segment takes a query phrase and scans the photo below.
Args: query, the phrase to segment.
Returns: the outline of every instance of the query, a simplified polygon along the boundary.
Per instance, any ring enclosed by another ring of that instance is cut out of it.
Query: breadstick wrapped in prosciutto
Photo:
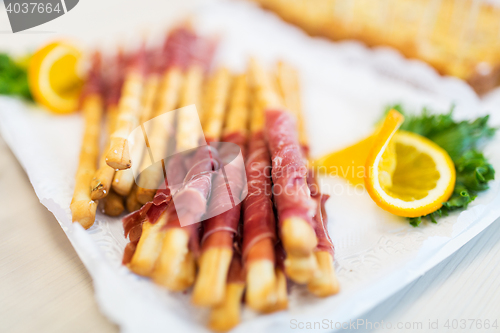
[[[227,283],[225,287],[224,299],[211,310],[209,321],[209,328],[217,332],[224,332],[228,331],[237,325],[240,321],[241,301],[245,287],[245,276],[240,255],[235,253],[233,256],[230,266],[227,278]]]
[[[195,277],[195,254],[197,250],[199,238],[198,233],[198,225],[188,225],[182,228],[179,219],[178,207],[171,204],[167,213],[169,216],[166,227],[166,233],[155,269],[152,275],[155,282],[168,288],[173,291],[182,291],[189,287],[193,284]],[[181,100],[182,105],[196,104],[198,108],[198,102],[201,91],[203,72],[196,68],[192,68],[188,70]],[[193,172],[186,167],[184,162],[181,157],[179,160],[174,159],[169,162],[169,165],[176,165],[184,167],[184,177],[175,183],[180,184],[193,177]],[[177,141],[177,149],[179,149],[179,143],[183,142],[178,131],[176,135]],[[179,121],[198,121],[195,119],[178,119],[178,125],[180,125]]]
[[[138,126],[141,110],[141,100],[143,91],[143,87],[145,79],[145,53],[143,45],[136,56],[125,77],[119,104],[119,113],[115,130],[111,136],[109,149],[106,155],[106,163],[112,168],[121,170],[130,168],[131,164],[131,160],[127,138],[131,131]]]
[[[180,95],[187,94],[188,86],[190,91],[194,90],[201,84],[202,76],[202,72],[189,70],[187,74],[185,72],[188,67],[188,60],[190,51],[196,41],[196,37],[192,31],[186,27],[182,26],[175,29],[171,32],[166,40],[163,48],[167,61],[166,69],[163,70],[157,101],[154,105],[153,117],[158,117],[167,112],[172,111],[176,108],[184,105],[179,105],[179,101],[184,98]],[[148,155],[145,155],[139,170],[143,170],[138,180],[137,199],[139,203],[144,204],[153,200],[157,187],[163,180],[163,167],[158,163],[153,164]],[[152,156],[163,156],[169,144],[168,136],[175,129],[166,130],[164,125],[160,122],[154,122],[148,137],[150,150]]]
[[[213,163],[218,163],[210,156],[211,147],[204,146],[197,149],[192,156],[183,155],[184,164],[187,168],[187,173],[181,187],[175,195],[175,213],[172,220],[167,224],[167,233],[159,260],[163,263],[153,272],[153,278],[159,283],[174,291],[184,290],[193,284],[195,276],[195,259],[199,254],[199,224],[192,224],[199,221],[206,210],[207,197],[211,190],[212,170],[218,167]],[[177,151],[185,151],[201,143],[202,135],[198,120],[185,113],[181,113],[178,118],[177,135]],[[187,94],[183,95],[183,101],[187,104],[195,103],[200,114],[200,108],[196,101],[200,100],[201,86],[186,87]],[[207,95],[220,84],[226,84],[217,76],[213,76],[208,84]],[[205,59],[205,66],[201,67],[199,63],[195,63],[191,69],[190,74],[203,73],[209,65]],[[213,109],[212,105],[201,105],[209,112]],[[183,225],[179,220],[183,218]],[[220,83],[214,85],[214,81]],[[214,101],[220,103],[219,99]]]
[[[165,58],[165,54],[160,50],[154,50],[148,53],[147,59],[149,64],[147,67],[147,71],[141,104],[141,112],[139,122],[142,125],[153,117],[154,112],[154,107],[159,91],[161,74],[164,69],[163,62]],[[123,196],[128,196],[135,182],[134,175],[132,169],[118,170],[113,178],[113,189],[119,194]],[[131,159],[134,161],[141,161],[144,153],[144,145],[134,145],[131,149]]]
[[[286,309],[288,306],[288,294],[287,279],[285,273],[285,262],[286,254],[281,243],[282,242],[277,242],[274,247],[275,251],[276,261],[276,266],[275,270],[276,274],[276,302],[271,311],[278,311]]]
[[[233,253],[233,238],[236,233],[240,219],[241,203],[240,197],[246,186],[243,164],[235,165],[224,168],[224,174],[216,174],[213,179],[212,191],[208,209],[210,214],[217,212],[227,206],[232,208],[214,216],[203,222],[204,231],[202,241],[202,250],[199,262],[199,271],[194,288],[192,300],[194,304],[202,306],[213,306],[220,303],[224,298],[227,274]],[[231,99],[227,114],[228,129],[225,130],[221,140],[223,144],[219,146],[218,153],[221,160],[232,160],[237,157],[237,153],[229,143],[237,144],[243,156],[245,150],[248,113],[246,76],[241,76],[236,79],[231,92]],[[214,76],[210,93],[206,119],[204,131],[208,141],[215,141],[221,133],[225,117],[226,101],[229,94],[229,72],[225,69],[220,69]],[[228,183],[230,187],[230,193],[228,193]]]
[[[254,98],[252,109],[250,132],[248,143],[248,154],[246,158],[246,169],[248,189],[248,194],[243,203],[243,260],[245,265],[247,286],[246,299],[247,305],[258,312],[268,312],[274,309],[276,301],[276,284],[274,243],[276,242],[276,225],[272,197],[271,163],[271,159],[264,135],[264,113],[259,102]]]
[[[111,79],[107,85],[106,92],[107,133],[108,137],[99,161],[99,166],[91,182],[91,196],[92,200],[98,200],[106,197],[110,190],[115,171],[112,167],[108,166],[106,162],[106,155],[109,149],[111,135],[114,131],[118,115],[118,105],[124,78],[123,73],[126,67],[126,58],[122,51],[120,50],[112,67],[111,68],[112,73],[110,73]]]
[[[82,96],[82,108],[85,121],[85,125],[80,155],[79,162],[75,179],[75,187],[73,196],[70,207],[72,214],[72,221],[80,223],[86,230],[94,224],[97,205],[97,201],[91,200],[91,190],[90,183],[96,170],[99,153],[99,141],[101,121],[104,105],[102,94],[102,88],[100,62],[100,55],[96,53],[93,59],[93,63]]]
[[[307,166],[303,158],[298,139],[295,116],[284,108],[283,104],[269,76],[256,61],[252,61],[252,75],[257,91],[258,98],[265,111],[265,135],[272,158],[272,175],[274,200],[278,215],[278,222],[280,237],[287,255],[285,263],[287,274],[291,279],[299,283],[305,283],[311,278],[316,267],[313,252],[317,244],[313,217],[316,210],[316,202],[311,198],[309,188],[307,184]]]
[[[124,225],[142,225],[143,232],[130,260],[129,267],[135,273],[146,276],[151,276],[161,251],[166,232],[165,228],[169,219],[167,211],[171,198],[171,194],[169,186],[162,190],[155,190],[161,182],[163,177],[163,164],[157,163],[144,170],[140,176],[137,192],[137,198],[140,203],[140,193],[142,189],[148,190],[147,195],[156,193],[153,199],[145,205],[137,212],[131,214],[128,218],[124,219]],[[193,80],[195,89],[200,89],[201,81],[200,77],[187,75],[182,88],[183,72],[187,65],[186,58],[190,57],[189,51],[192,47],[191,45],[195,40],[192,32],[182,27],[172,31],[165,44],[165,48],[168,59],[167,68],[163,78],[159,101],[155,113],[155,117],[172,110],[179,105],[179,93],[181,97],[180,103],[184,103],[183,96],[187,94],[186,89],[193,89]],[[169,130],[163,123],[155,122],[148,138],[153,156],[163,156],[167,149],[168,143],[173,133],[174,124],[172,123]],[[169,175],[173,175],[181,183],[185,175],[185,167],[174,160],[167,165]],[[150,164],[149,156],[144,155],[143,163]],[[148,188],[141,188],[146,182],[150,184]],[[157,271],[163,271],[158,265]]]
[[[157,261],[161,251],[166,232],[165,228],[172,213],[171,196],[170,188],[159,190],[152,201],[143,206],[137,211],[126,216],[123,221],[125,236],[129,236],[130,243],[131,243],[129,251],[125,251],[123,261],[134,273],[145,276],[151,276],[154,269],[158,269]],[[183,177],[185,173],[183,167],[175,165],[175,169],[169,170],[170,174],[182,181]],[[173,168],[173,165],[168,166]]]
[[[314,218],[316,222],[316,227],[315,229],[318,240],[318,244],[315,250],[314,254],[318,264],[318,268],[313,277],[308,283],[308,290],[317,296],[324,297],[338,293],[339,289],[339,284],[335,272],[333,263],[334,253],[334,248],[327,229],[327,218],[325,206],[325,203],[329,196],[319,192],[318,188],[317,180],[313,175],[308,178],[308,184],[313,194],[313,198],[317,200],[318,206],[317,212]]]
[[[173,291],[184,290],[193,284],[195,275],[195,263],[194,259],[198,244],[198,233],[197,226],[191,225],[181,228],[179,221],[179,209],[185,209],[176,204],[168,208],[166,224],[161,230],[164,234],[164,238],[160,245],[160,253],[152,258],[156,264],[151,276],[156,283],[163,285]],[[197,61],[187,62],[188,68],[181,92],[180,106],[196,104],[198,110],[203,77],[210,63],[213,48],[210,42],[204,39],[195,36],[193,45],[188,51],[190,60],[194,51],[200,52],[200,45],[210,45],[209,49],[202,53],[207,57]],[[179,152],[185,150],[185,146],[181,146],[192,139],[184,137],[186,135],[198,137],[196,142],[199,142],[201,133],[194,131],[185,131],[186,128],[193,128],[191,123],[186,124],[183,122],[192,122],[198,120],[192,117],[181,117],[182,111],[177,118],[176,148]],[[182,190],[190,192],[189,185],[194,187],[197,173],[186,166],[183,180],[176,180],[172,185],[185,183],[181,189],[176,188],[173,194],[178,195]],[[185,161],[181,158],[178,162],[175,157],[168,164],[167,168],[173,168],[177,171],[184,167]],[[200,157],[193,157],[197,162]],[[173,175],[168,170],[166,175]],[[184,131],[179,130],[184,127]]]
[[[318,182],[313,170],[309,168],[307,179],[307,183],[311,193],[311,197],[317,202],[317,209],[314,217],[315,225],[315,230],[318,241],[314,254],[318,267],[314,274],[313,278],[308,281],[308,288],[311,293],[321,297],[329,296],[338,292],[339,286],[333,265],[334,248],[327,229],[327,218],[325,204],[329,196],[321,193]],[[296,70],[286,63],[280,62],[278,65],[278,85],[287,107],[290,110],[295,114],[298,120],[299,141],[305,158],[309,158],[309,144],[305,127],[303,113],[300,98],[300,88],[298,74]]]

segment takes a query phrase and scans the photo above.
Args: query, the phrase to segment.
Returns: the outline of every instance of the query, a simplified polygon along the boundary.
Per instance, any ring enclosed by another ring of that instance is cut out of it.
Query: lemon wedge
[[[28,71],[28,77],[30,90],[36,102],[44,106],[54,113],[61,114],[65,114],[73,112],[77,110],[81,89],[83,85],[83,80],[78,73],[78,69],[82,54],[80,50],[74,46],[64,41],[57,41],[47,45],[35,52],[30,61]]]
[[[317,167],[319,172],[333,176],[339,176],[347,180],[352,185],[364,185],[364,167],[369,153],[374,143],[376,135],[372,135],[359,141],[354,144],[343,149],[326,155],[314,161],[314,165]]]

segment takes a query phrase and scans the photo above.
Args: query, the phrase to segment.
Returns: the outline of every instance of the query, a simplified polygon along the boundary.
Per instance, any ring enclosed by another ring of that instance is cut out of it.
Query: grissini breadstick
[[[94,176],[91,182],[91,196],[92,200],[98,200],[104,198],[109,193],[115,171],[116,170],[106,164],[106,154],[109,149],[110,137],[114,130],[118,115],[118,107],[123,81],[123,72],[126,66],[126,58],[122,51],[120,50],[116,58],[115,65],[112,69],[113,73],[111,74],[112,78],[107,89],[106,95],[107,123],[107,133],[108,137],[99,161],[99,167]]]
[[[144,276],[151,276],[155,263],[161,251],[161,246],[165,233],[162,229],[167,221],[167,216],[164,212],[153,224],[149,221],[142,224],[142,233],[137,245],[135,252],[130,260],[129,267],[134,273]]]
[[[222,136],[227,137],[234,133],[238,133],[246,138],[248,134],[248,129],[250,116],[249,107],[250,94],[247,74],[240,74],[234,78],[230,93],[229,111],[226,116],[225,123],[223,129]]]
[[[302,117],[300,102],[300,92],[298,79],[298,75],[290,66],[286,66],[283,62],[278,63],[277,85],[287,110],[293,113],[297,120],[298,137],[301,149],[304,151],[308,145],[303,143],[307,141],[305,133],[304,123]],[[311,280],[317,268],[317,262],[313,253],[306,256],[288,254],[284,262],[286,274],[293,280],[298,283],[304,284]]]
[[[197,108],[200,120],[203,120],[203,107],[200,105],[204,72],[203,68],[197,65],[191,65],[187,70],[185,83],[181,95],[180,107],[189,106],[187,105],[195,104]],[[191,149],[198,146],[201,137],[203,133],[199,132],[198,120],[191,118],[190,114],[186,113],[180,113],[178,116],[176,132],[176,149],[179,151],[183,151]]]
[[[234,254],[230,266],[225,287],[224,299],[211,310],[209,320],[209,328],[217,332],[224,332],[228,331],[234,327],[240,322],[241,302],[245,286],[245,277],[244,270],[241,263],[241,258],[238,254]]]
[[[159,62],[162,57],[162,52],[152,52],[154,53],[147,58],[151,62],[155,65],[148,67],[148,71],[145,82],[141,104],[141,111],[139,123],[140,125],[151,119],[153,115],[153,110],[157,95],[160,83],[161,65]],[[115,192],[123,196],[128,196],[135,181],[134,175],[132,169],[118,170],[113,178],[113,188]],[[131,149],[131,159],[134,161],[141,161],[144,153],[144,145],[134,145]]]
[[[181,291],[191,286],[194,281],[195,271],[195,263],[193,254],[188,249],[189,243],[192,236],[194,226],[190,225],[183,228],[177,225],[178,221],[178,215],[173,204],[167,211],[168,218],[165,232],[165,236],[162,242],[161,250],[157,257],[157,262],[152,274],[152,278],[156,283],[164,286],[173,291]],[[198,107],[201,90],[203,79],[203,71],[199,68],[189,67],[181,92],[180,106],[184,106],[194,104]],[[184,161],[178,161],[174,159],[169,162],[168,168],[180,168]],[[179,144],[182,140],[180,131],[176,132],[176,149],[179,149]],[[181,117],[177,118],[178,129],[181,125],[181,121],[198,121],[195,119],[181,119]],[[183,182],[183,176],[180,181]]]
[[[281,60],[277,65],[277,86],[287,109],[293,113],[297,119],[298,137],[299,143],[306,154],[305,154],[307,158],[309,154],[308,139],[305,121],[303,116],[302,105],[300,94],[301,93],[300,88],[299,76],[295,68]]]
[[[285,274],[283,270],[277,267],[276,272],[276,279],[277,281],[276,286],[276,290],[277,300],[275,306],[271,311],[279,311],[284,310],[288,308],[288,299],[287,282]]]
[[[195,267],[194,256],[187,252],[178,253],[177,248],[184,249],[185,247],[178,247],[178,242],[182,241],[183,237],[170,237],[179,230],[171,231],[178,224],[176,206],[167,203],[160,205],[154,204],[162,190],[158,190],[153,200],[152,211],[158,211],[158,215],[165,214],[166,225],[151,234],[152,236],[144,239],[144,244],[148,243],[150,238],[154,246],[145,247],[146,249],[159,247],[161,256],[156,252],[144,253],[139,246],[143,240],[142,236],[136,252],[132,259],[131,264],[133,269],[136,255],[148,259],[148,268],[151,273],[150,276],[159,284],[163,285],[172,290],[182,290],[190,286],[194,282]],[[208,57],[205,63],[195,64],[203,70],[188,70],[181,92],[180,106],[196,103],[201,90],[204,70],[209,64],[212,57]],[[190,67],[190,60],[193,47],[192,42],[196,45],[206,41],[197,38],[192,31],[180,28],[179,32],[184,39],[180,45],[173,43],[179,49],[175,49],[174,57],[169,60],[183,68]],[[172,183],[181,185],[186,174],[182,160],[178,162],[175,157],[167,165],[167,173],[175,178],[180,177]],[[183,239],[192,239],[191,234],[195,231],[190,228],[182,228],[181,232],[187,231],[190,235]],[[148,220],[143,224],[154,223],[158,219],[150,219],[148,210]],[[156,232],[163,234],[163,238],[156,237]],[[175,243],[169,240],[176,239]],[[169,186],[165,191],[170,191]],[[177,132],[176,137],[180,136]],[[197,119],[189,119],[192,121]]]
[[[138,185],[134,184],[131,191],[130,192],[126,198],[126,207],[129,212],[134,212],[138,210],[143,206],[139,203],[137,199],[137,186]]]
[[[106,215],[111,216],[118,216],[123,212],[125,208],[123,200],[123,197],[119,195],[112,190],[108,193],[108,195],[104,198],[103,205],[103,210]]]
[[[110,146],[106,156],[106,163],[111,167],[115,169],[121,170],[130,168],[131,164],[131,159],[127,140],[129,133],[139,125],[139,119],[141,111],[141,101],[143,88],[145,77],[145,55],[144,46],[142,46],[135,58],[134,62],[127,71],[123,86],[119,104],[119,114],[115,130],[110,138]]]
[[[285,273],[285,268],[284,264],[286,256],[286,254],[282,246],[281,242],[277,242],[274,247],[276,260],[276,267],[275,271],[276,277],[276,303],[270,308],[269,312],[284,310],[288,307],[288,296],[287,279]]]
[[[184,75],[179,67],[171,67],[163,76],[159,96],[159,100],[155,107],[154,118],[166,112],[174,110],[177,105]],[[150,160],[149,155],[144,155],[140,170],[143,170],[139,177],[138,184],[137,197],[138,203],[144,204],[152,200],[156,192],[156,189],[163,179],[163,171],[161,165],[158,163],[151,165],[152,161]],[[148,137],[152,156],[163,156],[167,149],[169,142],[169,134],[161,122],[154,122],[152,126],[151,134]]]
[[[283,246],[287,254],[288,266],[299,267],[298,273],[294,270],[288,269],[288,273],[293,273],[290,277],[300,283],[306,282],[312,275],[315,267],[311,267],[314,263],[312,256],[317,244],[317,240],[314,228],[314,222],[312,218],[316,210],[316,202],[311,198],[307,184],[307,167],[303,158],[298,139],[295,116],[284,108],[281,99],[277,93],[269,76],[257,62],[253,61],[251,65],[253,77],[259,98],[265,110],[265,134],[272,157],[272,167],[273,191],[275,203],[278,212],[279,230]],[[291,266],[290,263],[298,263]]]
[[[129,219],[132,223],[142,215],[141,210],[147,211],[147,213],[142,221],[144,231],[130,260],[129,269],[142,275],[151,276],[159,256],[166,233],[165,227],[169,218],[167,210],[171,199],[170,188],[162,190],[153,190],[152,194],[156,193],[151,203],[147,203],[139,212],[131,214]],[[158,109],[155,110],[155,114],[160,115],[173,109],[178,105],[178,95],[180,91],[182,79],[182,71],[186,65],[184,58],[188,58],[190,45],[193,41],[192,32],[187,31],[182,27],[171,32],[165,44],[165,51],[169,58],[163,79]],[[164,156],[169,141],[172,134],[163,122],[154,122],[152,130],[152,134],[148,137],[153,156]],[[150,189],[157,189],[164,171],[160,167],[156,174],[146,173],[153,168],[146,169],[140,176],[137,192],[137,198],[140,203],[141,180],[151,181],[151,178],[157,177]],[[171,161],[166,167],[172,169],[169,174],[176,173],[181,183],[185,173],[184,166]],[[148,157],[144,156],[143,162],[150,164]],[[158,162],[152,167],[159,166]]]
[[[229,96],[231,81],[231,74],[227,68],[222,67],[217,69],[207,83],[207,92],[204,96],[203,106],[206,106],[202,113],[206,116],[202,119],[203,127],[203,133],[207,142],[212,142],[219,139],[221,135],[226,113],[227,103]]]
[[[147,276],[151,276],[161,250],[164,237],[166,233],[165,228],[169,218],[169,209],[171,201],[171,195],[169,187],[159,190],[152,201],[143,206],[138,210],[126,216],[123,221],[125,236],[130,235],[137,236],[134,242],[131,236],[129,238],[131,243],[136,243],[130,246],[129,251],[125,252],[123,262],[134,272],[140,275]],[[173,170],[169,171],[172,175],[177,173],[178,177],[182,180],[185,173],[182,167],[178,166]]]
[[[194,33],[186,27],[179,27],[171,32],[166,40],[164,47],[164,53],[167,57],[167,64],[161,79],[158,97],[157,101],[154,106],[153,117],[158,117],[165,113],[173,110],[178,107],[181,91],[186,74],[183,72],[187,67],[187,59],[191,48],[196,39]],[[157,121],[152,124],[151,132],[148,137],[149,143],[150,154],[145,154],[140,168],[141,172],[138,182],[137,199],[139,203],[144,204],[152,200],[156,192],[158,185],[162,182],[163,176],[163,170],[162,165],[151,160],[149,156],[164,156],[169,144],[169,136],[173,130],[173,128],[169,131],[162,122]],[[199,84],[197,80],[201,80],[201,76],[196,76],[194,79],[191,74],[188,81],[190,85]]]
[[[86,230],[94,224],[97,205],[97,201],[93,201],[90,196],[91,193],[90,182],[96,170],[96,166],[99,152],[99,138],[101,121],[103,110],[103,100],[101,95],[100,60],[100,55],[96,53],[93,60],[93,65],[88,78],[82,97],[82,108],[85,121],[85,125],[78,167],[76,172],[74,192],[70,207],[72,214],[72,221],[80,223]]]
[[[170,215],[170,219],[167,226],[167,232],[158,262],[152,276],[155,282],[164,286],[173,291],[182,291],[194,284],[195,274],[195,259],[197,250],[192,247],[198,245],[198,226],[191,224],[181,227],[179,219],[179,209],[183,209],[182,203],[196,206],[200,210],[205,210],[205,204],[194,201],[178,200],[175,206],[175,210]],[[201,138],[202,133],[198,131],[198,120],[188,117],[184,113],[180,113],[177,120],[176,151],[184,151],[196,147]],[[196,63],[189,67],[181,96],[181,106],[195,104],[199,112],[203,78],[205,68]],[[188,168],[183,186],[176,195],[183,194],[191,184],[194,191],[199,191],[196,185],[198,174]],[[192,158],[196,163],[205,157],[200,148]],[[204,173],[202,177],[212,177]],[[185,166],[190,164],[184,161]],[[192,217],[196,220],[200,217]]]
[[[199,261],[199,271],[193,291],[192,300],[194,304],[202,306],[213,306],[223,301],[225,289],[227,274],[233,253],[233,240],[240,218],[240,203],[236,206],[203,222],[204,232],[202,240],[202,249]],[[221,134],[225,116],[230,88],[230,76],[227,69],[221,67],[208,82],[208,92],[205,100],[206,106],[206,118],[203,126],[205,137],[208,142],[217,141]],[[213,177],[211,196],[208,206],[208,211],[215,211],[226,205],[232,205],[240,196],[245,184],[243,171],[235,167],[227,168],[225,177],[219,174]],[[240,118],[239,122],[240,128],[235,129],[231,134],[227,132],[221,141],[238,144],[243,154],[246,142],[247,110],[237,103],[232,103],[242,94],[239,90],[247,90],[246,85],[236,85],[232,91],[233,98],[228,113],[233,119],[236,112]],[[228,158],[232,152],[226,150],[230,147],[221,147],[218,152],[221,158]],[[230,198],[228,196],[226,178],[232,183]]]
[[[308,184],[312,194],[312,197],[317,201],[318,205],[317,211],[315,217],[316,225],[315,229],[318,240],[318,244],[315,250],[314,255],[318,264],[318,267],[313,277],[308,284],[308,290],[317,296],[324,297],[338,293],[339,289],[339,283],[336,276],[333,262],[334,256],[334,247],[327,230],[327,216],[325,206],[326,201],[330,196],[323,194],[319,191],[319,185],[313,171],[310,171],[308,177]]]
[[[108,137],[108,141],[105,145],[105,149],[101,155],[99,162],[99,167],[94,176],[91,182],[91,197],[93,200],[97,200],[105,198],[108,194],[110,190],[113,177],[115,173],[114,169],[107,165],[105,158],[107,150],[109,147],[109,135]],[[107,113],[107,129],[108,135],[112,133],[114,129],[118,115],[118,109],[116,105],[108,105],[106,113]]]
[[[264,112],[258,100],[254,98],[252,109],[248,154],[246,158],[246,167],[248,190],[248,194],[243,203],[243,256],[246,272],[247,289],[245,299],[247,305],[256,311],[263,312],[268,312],[273,310],[277,301],[276,293],[277,285],[275,270],[275,261],[274,244],[276,240],[276,224],[272,199],[272,184],[270,171],[271,165],[271,159],[264,136]]]
[[[314,254],[314,258],[317,263],[317,268],[314,272],[313,276],[308,282],[308,287],[309,291],[317,296],[324,297],[337,293],[339,289],[339,285],[335,273],[333,262],[334,248],[326,228],[327,220],[325,205],[328,196],[320,193],[318,183],[313,170],[309,169],[307,180],[313,199],[317,202],[317,210],[314,219],[316,223],[315,228],[318,244]],[[295,113],[298,120],[299,141],[305,158],[309,158],[309,145],[303,117],[303,113],[300,98],[300,85],[297,71],[291,66],[281,61],[278,65],[278,85],[285,101],[288,109]]]

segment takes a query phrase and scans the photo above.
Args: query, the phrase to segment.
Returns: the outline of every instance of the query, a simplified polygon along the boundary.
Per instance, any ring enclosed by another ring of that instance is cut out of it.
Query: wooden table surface
[[[92,279],[55,218],[38,200],[27,176],[1,137],[0,138],[0,297],[0,332],[11,332],[118,332],[118,327],[109,321],[100,313],[93,295]]]

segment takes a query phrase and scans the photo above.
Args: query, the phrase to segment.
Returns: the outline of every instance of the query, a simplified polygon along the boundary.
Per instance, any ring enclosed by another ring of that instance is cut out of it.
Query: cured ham
[[[251,70],[256,92],[257,101],[265,114],[264,131],[272,159],[272,176],[274,201],[278,216],[278,231],[287,255],[285,267],[307,267],[300,270],[300,274],[295,274],[294,270],[288,270],[287,275],[293,280],[299,283],[304,283],[312,276],[315,262],[310,259],[317,242],[314,227],[313,217],[316,209],[316,203],[310,196],[309,190],[306,179],[307,173],[307,168],[299,147],[295,116],[285,108],[282,97],[278,93],[271,76],[255,60],[251,64]],[[289,265],[294,262],[298,264]]]
[[[181,291],[190,287],[194,282],[196,271],[196,265],[195,260],[199,252],[199,225],[192,224],[199,222],[206,209],[206,204],[211,188],[211,175],[216,162],[207,146],[199,148],[193,153],[192,149],[203,145],[202,134],[199,128],[199,121],[189,110],[181,109],[176,118],[175,148],[182,160],[186,171],[185,177],[173,194],[172,202],[166,212],[165,224],[157,233],[162,236],[160,248],[155,258],[156,264],[151,276],[155,282],[173,291]],[[214,44],[207,40],[197,37],[188,55],[190,59],[181,91],[179,107],[195,104],[201,119],[203,109],[200,104],[203,80],[205,74],[210,64]],[[203,51],[202,56],[197,56],[201,49]]]
[[[149,166],[140,176],[137,192],[137,198],[139,202],[150,197],[153,201],[147,204],[137,212],[124,220],[124,224],[134,227],[142,223],[142,233],[134,253],[131,258],[129,264],[130,269],[139,274],[149,276],[155,272],[155,265],[163,250],[163,244],[167,234],[166,226],[169,220],[173,220],[176,213],[171,201],[173,192],[171,187],[166,184],[166,189],[158,191],[153,199],[154,193],[163,176],[163,163],[157,163],[152,166],[148,165],[145,154],[144,163]],[[191,99],[186,99],[186,96],[193,96],[193,89],[197,91],[201,90],[201,78],[197,75],[189,75],[189,68],[182,86],[182,70],[189,67],[189,61],[192,57],[193,46],[189,44],[201,42],[189,29],[180,28],[173,31],[169,36],[165,44],[167,56],[167,67],[162,82],[161,97],[156,107],[154,114],[158,116],[173,109],[180,104],[195,102]],[[167,149],[169,138],[173,133],[165,128],[165,124],[155,123],[149,136],[150,153],[154,156],[159,156],[163,157]],[[182,184],[187,172],[183,160],[179,161],[173,157],[167,164],[167,172],[170,178],[174,178],[171,185]],[[157,268],[156,279],[163,281],[161,271]],[[198,62],[196,66],[201,66]]]
[[[163,165],[159,163],[159,159],[163,158],[167,150],[172,137],[171,135],[174,130],[174,125],[170,120],[160,121],[162,115],[173,110],[179,106],[180,96],[183,82],[187,80],[184,73],[188,67],[189,52],[193,47],[191,44],[195,42],[196,38],[192,31],[183,26],[173,30],[168,36],[164,44],[162,53],[165,57],[163,64],[157,64],[158,70],[163,72],[162,76],[160,80],[158,97],[154,104],[152,112],[153,116],[157,120],[148,124],[148,132],[149,154],[144,155],[139,170],[143,170],[137,183],[138,188],[136,193],[137,201],[142,204],[145,204],[153,199],[158,186],[163,180]]]
[[[245,276],[243,267],[241,263],[241,258],[239,254],[234,254],[232,259],[227,277],[227,284],[225,288],[225,295],[223,301],[211,309],[209,320],[209,327],[213,330],[219,332],[225,332],[236,326],[240,322],[241,300],[245,286]]]
[[[227,274],[233,253],[233,240],[240,222],[241,200],[242,193],[246,190],[246,182],[243,161],[241,157],[245,152],[247,119],[248,110],[246,106],[247,102],[247,92],[246,76],[236,78],[232,91],[232,96],[227,116],[232,132],[225,131],[220,144],[213,144],[217,149],[221,165],[213,180],[213,188],[207,212],[211,217],[203,223],[202,253],[200,257],[200,270],[193,291],[193,302],[198,305],[205,306],[212,306],[219,303],[223,300]],[[220,135],[224,121],[224,112],[226,99],[221,87],[214,90],[214,104],[225,103],[220,106],[212,105],[210,114],[211,118],[204,127],[212,137]],[[240,117],[234,117],[236,113]]]
[[[124,218],[124,229],[130,240],[124,252],[123,262],[137,274],[150,277],[156,284],[164,286],[171,291],[184,291],[193,286],[191,303],[209,308],[208,326],[217,331],[228,331],[240,321],[241,299],[256,312],[267,313],[288,308],[287,278],[305,286],[313,294],[321,297],[337,293],[338,287],[333,262],[334,249],[328,233],[325,203],[329,196],[320,193],[318,181],[307,163],[309,149],[301,112],[298,86],[285,88],[279,69],[277,80],[263,71],[257,64],[253,62],[249,76],[241,75],[233,78],[226,69],[220,68],[210,75],[201,98],[204,69],[198,64],[188,64],[182,81],[178,106],[185,106],[203,100],[203,108],[197,107],[198,114],[202,121],[202,128],[195,123],[196,117],[187,113],[175,118],[175,155],[167,161],[165,173],[168,184],[140,209]],[[245,163],[228,165],[237,156]],[[291,81],[296,80],[296,73],[287,72]]]
[[[274,243],[276,238],[276,223],[273,209],[271,172],[271,160],[264,135],[261,130],[251,134],[248,150],[249,152],[246,162],[246,169],[248,189],[248,194],[243,205],[244,226],[243,231],[243,256],[244,260],[247,258],[251,248],[261,240],[268,238]],[[274,255],[273,251],[260,253],[259,257],[263,257],[274,262]]]
[[[264,113],[260,103],[254,100],[252,110],[248,154],[246,158],[246,168],[248,188],[248,193],[243,205],[243,242],[242,249],[244,264],[247,272],[246,277],[247,286],[246,303],[253,309],[260,312],[268,312],[277,310],[277,274],[279,269],[275,269],[276,260],[274,248],[276,241],[276,224],[273,203],[271,171],[271,159],[264,134]]]
[[[339,286],[333,265],[334,248],[327,229],[327,218],[325,204],[329,196],[321,193],[318,182],[314,173],[314,169],[310,168],[307,175],[307,184],[310,190],[312,199],[316,202],[316,211],[313,218],[315,231],[317,239],[317,245],[314,251],[314,260],[316,267],[313,276],[308,279],[308,287],[309,291],[318,296],[322,297],[334,294],[338,292]],[[300,92],[298,75],[297,71],[290,66],[284,63],[279,63],[278,68],[278,81],[280,89],[287,106],[294,114],[298,122],[298,126],[299,142],[304,160],[309,159],[309,146],[305,128],[300,100]]]
[[[325,205],[330,196],[319,191],[319,185],[315,176],[313,170],[309,170],[307,181],[309,187],[311,192],[311,197],[316,201],[317,205],[317,209],[314,217],[315,225],[315,229],[316,235],[318,239],[318,243],[316,249],[318,251],[325,251],[331,254],[333,259],[334,253],[334,247],[328,232],[327,228],[328,220]]]
[[[270,151],[272,152],[272,175],[274,186],[274,195],[280,223],[291,217],[299,217],[314,227],[312,218],[316,211],[316,203],[312,200],[307,182],[307,166],[302,156],[302,152],[298,142],[296,126],[296,121],[292,114],[284,110],[278,110],[268,109],[266,112],[266,123],[265,132]]]

